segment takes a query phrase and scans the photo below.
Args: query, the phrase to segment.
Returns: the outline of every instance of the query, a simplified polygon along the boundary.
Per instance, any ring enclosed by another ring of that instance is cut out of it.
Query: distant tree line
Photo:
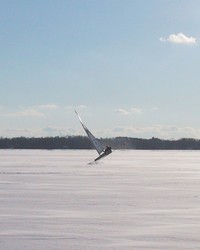
[[[93,149],[92,145],[87,136],[69,136],[67,137],[52,137],[30,138],[24,137],[10,138],[6,138],[0,137],[0,149]],[[110,138],[101,139],[99,140],[105,145],[110,145],[114,149],[129,149],[144,150],[148,149],[151,150],[188,150],[200,150],[200,140],[188,138],[185,138],[177,140],[164,140],[157,138],[146,139],[126,137],[118,137],[114,138]]]

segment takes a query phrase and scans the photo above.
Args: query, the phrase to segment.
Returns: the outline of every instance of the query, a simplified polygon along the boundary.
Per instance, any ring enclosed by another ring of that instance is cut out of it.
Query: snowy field
[[[0,250],[54,250],[103,250],[150,249],[154,250],[159,249],[200,249],[200,151],[116,151],[111,155],[98,164],[90,165],[86,164],[96,157],[95,151],[91,150],[10,150],[0,150]]]

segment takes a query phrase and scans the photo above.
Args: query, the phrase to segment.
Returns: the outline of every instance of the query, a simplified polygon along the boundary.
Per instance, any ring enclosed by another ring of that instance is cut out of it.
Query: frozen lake
[[[0,250],[7,250],[62,250],[66,249],[79,250],[99,250],[106,249],[110,250],[143,249],[200,249],[200,151],[117,151],[98,164],[88,165],[91,160],[95,158],[96,154],[93,150],[57,150],[51,151],[43,150],[0,150]]]

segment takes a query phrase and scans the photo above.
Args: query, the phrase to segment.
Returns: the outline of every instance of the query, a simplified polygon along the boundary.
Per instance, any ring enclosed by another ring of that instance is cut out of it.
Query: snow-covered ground
[[[57,150],[51,151],[43,150],[0,150],[0,250],[37,250],[50,249],[61,250],[65,249],[80,250],[99,250],[106,249],[111,250],[136,249],[200,249],[200,151],[116,151],[98,164],[87,165],[96,155],[95,151],[89,150]]]

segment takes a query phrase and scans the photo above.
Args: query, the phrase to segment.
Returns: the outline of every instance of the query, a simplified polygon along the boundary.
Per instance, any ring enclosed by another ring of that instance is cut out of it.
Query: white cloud
[[[41,105],[37,105],[30,107],[19,106],[18,109],[18,110],[11,112],[4,113],[3,116],[10,117],[41,117],[45,115],[44,111],[45,112],[49,111],[49,112],[53,110],[61,108],[58,105],[54,104],[45,104]]]
[[[153,125],[151,126],[141,127],[133,126],[129,127],[123,126],[118,126],[113,128],[110,132],[109,134],[113,136],[127,136],[141,138],[146,138],[157,137],[163,139],[170,139],[175,138],[173,139],[188,138],[199,138],[200,136],[200,129],[196,128],[197,129],[190,127],[180,127],[172,125]],[[106,133],[108,133],[107,130]]]
[[[70,112],[75,110],[84,109],[88,108],[89,107],[83,104],[81,104],[76,106],[69,105],[64,107],[65,110],[70,111]]]
[[[44,109],[57,109],[60,107],[58,105],[54,104],[43,104],[45,105],[40,105],[37,107]]]
[[[115,110],[118,111],[116,112],[122,115],[128,115],[129,113],[127,110],[119,108],[120,109]]]
[[[104,137],[102,138],[109,137],[124,136],[136,138],[147,138],[156,137],[162,139],[172,139],[191,138],[200,139],[200,128],[186,127],[180,127],[172,125],[166,125],[156,124],[158,125],[146,126],[117,126],[113,128],[107,128],[99,130],[94,130],[92,131],[97,138]],[[67,127],[56,127],[52,127],[36,128],[16,128],[0,129],[1,136],[6,137],[12,137],[25,136],[29,137],[54,136],[81,135],[79,134],[85,135],[83,130],[81,128],[79,129]]]
[[[117,112],[118,113],[122,115],[126,115],[137,114],[142,114],[142,110],[138,108],[132,108],[129,110],[127,110],[120,108],[116,110]]]
[[[168,36],[170,37],[166,38],[161,37],[160,40],[160,41],[164,42],[168,42],[178,44],[185,44],[187,45],[192,44],[196,44],[197,40],[197,39],[193,37],[189,37],[183,34],[183,33],[180,33],[176,34],[172,34]]]
[[[4,107],[0,105],[0,111],[4,117],[39,117],[46,116],[51,114],[55,111],[60,114],[63,112],[67,113],[66,112],[66,111],[71,113],[75,110],[84,109],[88,107],[84,105],[72,106],[60,106],[56,104],[52,103],[48,103],[46,104],[36,105],[27,107],[23,106],[19,106],[13,110],[9,110]]]
[[[43,128],[13,128],[1,129],[0,127],[0,132],[1,136],[6,137],[10,137],[8,138],[14,137],[18,137],[22,136],[29,137],[37,137],[56,136],[63,136],[74,135],[78,135],[80,134],[77,129],[76,131],[74,128],[56,127],[47,127]]]
[[[4,116],[11,117],[39,117],[44,116],[44,114],[32,108],[28,108],[26,109],[25,109],[21,111],[10,113],[4,114]]]

